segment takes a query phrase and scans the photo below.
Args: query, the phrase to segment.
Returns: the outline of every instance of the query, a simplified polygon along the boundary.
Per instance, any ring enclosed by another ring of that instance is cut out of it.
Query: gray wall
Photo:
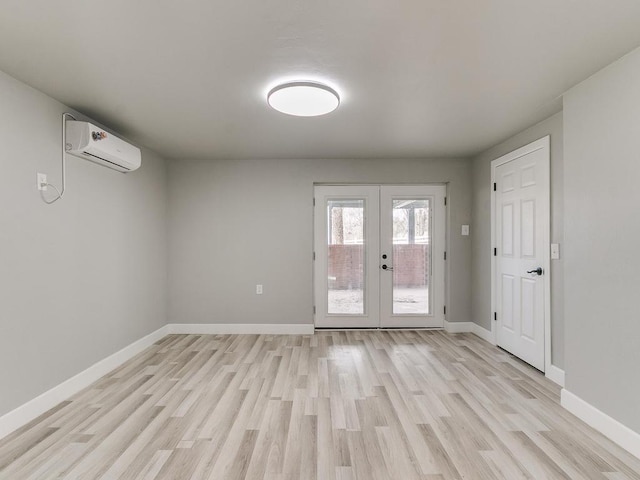
[[[564,97],[565,173],[565,253],[566,389],[636,431],[640,433],[640,377],[638,373],[640,362],[640,261],[638,257],[640,228],[640,48],[570,90]]]
[[[468,160],[260,160],[199,162],[185,161],[169,163],[170,224],[169,257],[170,286],[169,321],[173,323],[276,323],[313,324],[312,309],[312,199],[314,182],[334,183],[424,183],[449,182],[450,244],[448,255],[451,271],[447,321],[470,321],[470,239],[460,235],[460,226],[470,222],[470,170]],[[255,284],[264,284],[264,295],[255,295]]]
[[[68,156],[68,187],[64,198],[51,206],[43,203],[36,188],[36,172],[48,173],[50,183],[60,185],[60,115],[65,109],[63,105],[0,72],[0,171],[3,179],[0,188],[0,366],[0,416],[28,401],[166,323],[166,166],[164,161],[149,151],[143,151],[143,167],[138,171],[125,175],[74,157]]]
[[[560,244],[561,260],[551,260],[551,318],[552,340],[552,363],[560,368],[564,367],[564,274],[563,245],[564,241],[563,150],[563,116],[561,112],[475,157],[472,162],[473,197],[472,202],[472,310],[474,315],[472,320],[487,329],[491,329],[492,314],[491,309],[491,254],[492,250],[491,239],[491,161],[547,135],[551,135],[551,242]]]

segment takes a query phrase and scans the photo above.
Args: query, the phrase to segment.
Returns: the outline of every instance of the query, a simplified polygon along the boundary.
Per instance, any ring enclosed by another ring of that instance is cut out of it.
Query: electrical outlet
[[[263,285],[259,284],[257,284],[256,287],[256,294],[261,295],[263,294]]]
[[[464,236],[469,236],[470,229],[469,225],[462,225],[461,230],[461,235]]]
[[[47,190],[47,175],[42,173],[37,173],[37,186],[38,190],[45,191]]]

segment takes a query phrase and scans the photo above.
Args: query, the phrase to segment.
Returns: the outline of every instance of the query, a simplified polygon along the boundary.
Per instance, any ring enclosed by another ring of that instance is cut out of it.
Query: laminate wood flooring
[[[560,407],[558,387],[532,368],[471,334],[448,334],[438,331],[343,331],[300,335],[170,335],[105,377],[0,442],[0,478],[4,480],[42,479],[232,480],[236,479],[267,480],[328,480],[571,479],[640,480],[640,462]]]

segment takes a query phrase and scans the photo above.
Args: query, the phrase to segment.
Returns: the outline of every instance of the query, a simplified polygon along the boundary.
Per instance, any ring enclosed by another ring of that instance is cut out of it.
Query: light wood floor
[[[233,335],[171,335],[77,395],[0,442],[0,478],[4,480],[42,479],[268,479],[410,480],[417,479],[640,479],[640,462],[559,407],[559,388],[529,367],[471,334],[453,335],[432,331],[361,332],[321,332],[311,336]]]

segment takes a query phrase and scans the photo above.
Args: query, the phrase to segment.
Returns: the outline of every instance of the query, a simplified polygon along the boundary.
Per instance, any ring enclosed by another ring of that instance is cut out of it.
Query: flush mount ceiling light
[[[338,107],[340,100],[338,93],[330,87],[324,84],[308,81],[296,81],[279,85],[272,89],[267,96],[267,101],[272,108],[286,114],[307,117],[324,115],[333,111]]]

